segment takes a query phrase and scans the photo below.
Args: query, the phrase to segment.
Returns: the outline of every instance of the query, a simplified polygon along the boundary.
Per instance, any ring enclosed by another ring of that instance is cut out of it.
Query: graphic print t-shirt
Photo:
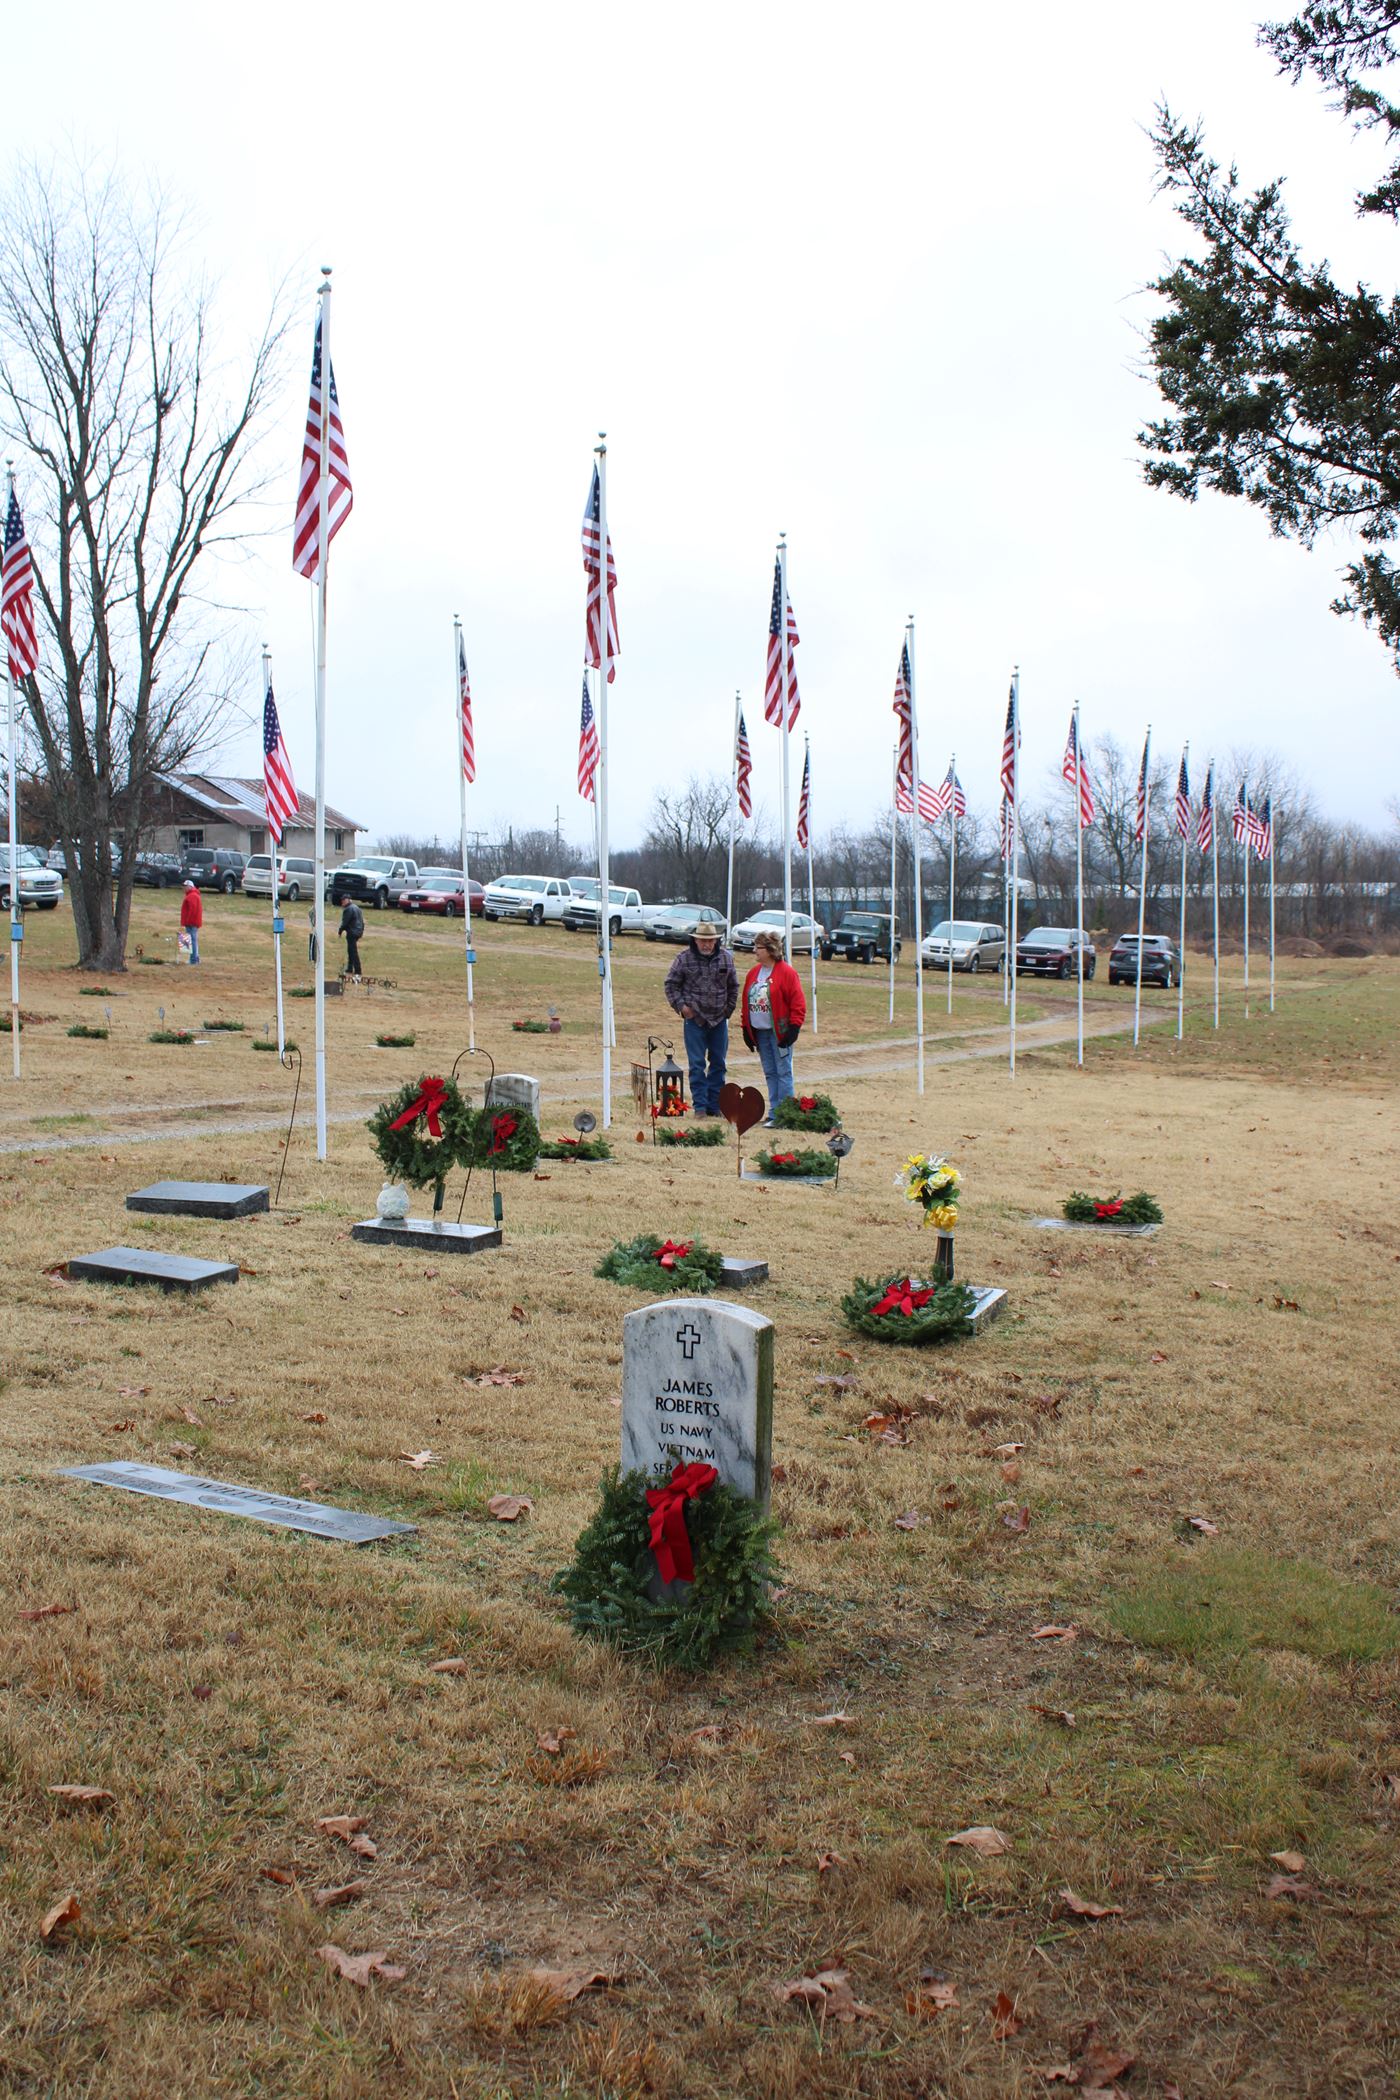
[[[760,970],[750,989],[748,1010],[750,1030],[765,1030],[773,1028],[769,991],[769,981],[773,972],[770,964]]]

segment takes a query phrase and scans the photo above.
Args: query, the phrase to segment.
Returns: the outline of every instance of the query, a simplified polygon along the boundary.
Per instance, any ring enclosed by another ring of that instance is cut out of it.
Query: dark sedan
[[[400,909],[408,913],[455,917],[464,915],[465,895],[461,874],[424,877],[404,891],[399,900]],[[483,910],[484,887],[473,880],[471,884],[471,912],[480,916]]]
[[[1142,937],[1141,981],[1170,989],[1180,981],[1181,969],[1179,952],[1170,937],[1150,934]],[[1116,940],[1109,957],[1108,974],[1110,985],[1137,982],[1139,942],[1137,934],[1124,934]]]
[[[1096,969],[1096,952],[1087,934],[1081,929],[1047,927],[1038,929],[1018,941],[1016,952],[1016,966],[1019,974],[1039,974],[1067,979],[1081,971],[1085,980],[1093,979]]]
[[[133,868],[133,881],[135,885],[162,889],[180,886],[183,880],[182,863],[179,856],[167,853],[141,852],[136,857]]]

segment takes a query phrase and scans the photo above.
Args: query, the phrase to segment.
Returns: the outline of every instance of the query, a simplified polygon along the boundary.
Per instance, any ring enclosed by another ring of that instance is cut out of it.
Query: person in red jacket
[[[189,935],[191,964],[199,964],[199,932],[203,924],[202,898],[196,885],[190,880],[185,881],[180,914],[180,926]]]
[[[776,934],[760,933],[754,941],[755,963],[745,979],[740,1007],[745,1044],[759,1055],[768,1091],[769,1111],[764,1127],[772,1127],[777,1104],[793,1095],[792,1050],[807,1012],[801,978],[783,956],[783,944]]]

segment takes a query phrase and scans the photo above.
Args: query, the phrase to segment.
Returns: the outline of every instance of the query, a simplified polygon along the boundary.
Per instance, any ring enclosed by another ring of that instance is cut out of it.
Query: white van
[[[314,861],[310,859],[278,856],[278,896],[295,904],[303,894],[314,897]],[[272,860],[269,854],[259,854],[248,858],[243,873],[243,891],[245,895],[270,898],[272,893]]]

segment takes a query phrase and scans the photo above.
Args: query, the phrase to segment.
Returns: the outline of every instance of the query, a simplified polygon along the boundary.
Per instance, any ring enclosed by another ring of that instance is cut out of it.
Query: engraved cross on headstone
[[[688,1322],[676,1333],[675,1339],[681,1346],[687,1361],[691,1361],[702,1338],[699,1330]]]

